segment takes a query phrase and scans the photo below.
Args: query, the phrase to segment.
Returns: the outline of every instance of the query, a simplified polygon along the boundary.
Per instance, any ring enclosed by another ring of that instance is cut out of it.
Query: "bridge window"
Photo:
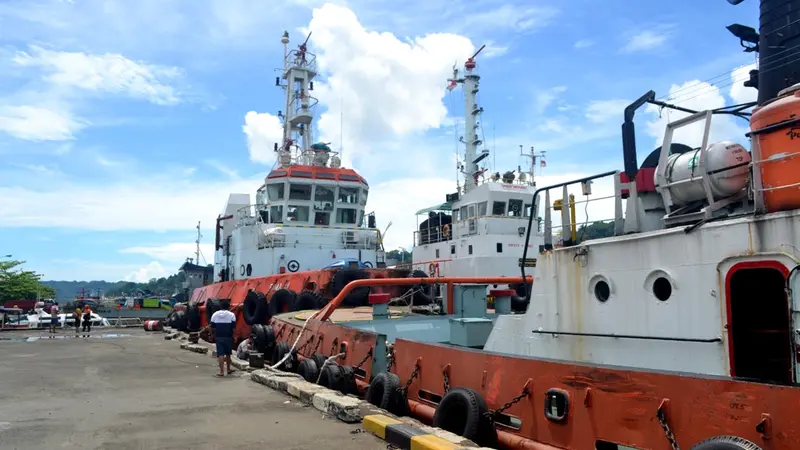
[[[314,211],[333,211],[334,193],[333,188],[324,186],[317,185],[315,189],[314,202]]]
[[[464,206],[460,208],[460,220],[465,220],[469,217],[468,216],[467,206]]]
[[[283,206],[270,206],[270,223],[283,223]]]
[[[311,194],[312,186],[308,184],[294,184],[294,183],[290,185],[289,200],[311,200]]]
[[[511,199],[513,200],[509,200],[509,204],[508,215],[510,217],[518,217],[522,216],[523,210],[523,200]]]
[[[336,213],[336,222],[340,224],[356,224],[356,214],[357,210],[352,208],[337,208]]]
[[[282,183],[272,183],[267,186],[268,197],[272,201],[281,200],[284,198],[285,190],[285,184],[281,182]]]
[[[359,189],[357,188],[340,187],[339,192],[338,201],[342,203],[349,203],[354,204],[358,203],[358,199]],[[355,220],[352,222],[355,223]]]
[[[467,213],[468,215],[469,220],[470,219],[475,217],[475,205],[473,204],[469,205],[468,206]]]
[[[487,208],[487,202],[478,203],[477,207],[477,216],[480,217],[486,216]]]
[[[321,225],[326,226],[330,225],[330,214],[331,213],[327,212],[315,211],[314,225]]]
[[[493,201],[492,211],[492,215],[499,216],[505,216],[506,206],[506,202]]]
[[[532,215],[532,205],[530,204],[525,204],[524,215],[524,217],[528,217]]]
[[[363,189],[361,190],[360,203],[363,207],[364,206],[366,205],[368,196],[368,191]]]
[[[287,219],[291,222],[308,222],[309,218],[309,206],[292,205],[288,205],[287,210]]]
[[[364,218],[364,212],[363,210],[359,210],[358,213],[358,219],[357,224],[359,227],[363,226]]]

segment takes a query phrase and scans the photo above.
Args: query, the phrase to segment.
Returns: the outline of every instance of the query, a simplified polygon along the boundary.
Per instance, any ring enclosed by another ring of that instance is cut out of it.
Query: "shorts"
[[[216,350],[217,356],[228,356],[232,354],[233,341],[232,337],[222,337],[224,338],[216,337]]]

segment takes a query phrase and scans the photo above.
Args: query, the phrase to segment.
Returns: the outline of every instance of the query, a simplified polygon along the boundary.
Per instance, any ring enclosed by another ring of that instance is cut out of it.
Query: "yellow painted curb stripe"
[[[460,450],[464,448],[462,447],[432,434],[425,434],[427,435],[412,436],[411,441],[410,450]]]
[[[363,428],[370,432],[385,440],[386,436],[386,427],[391,425],[403,423],[391,417],[384,415],[369,415],[363,417],[362,422]]]

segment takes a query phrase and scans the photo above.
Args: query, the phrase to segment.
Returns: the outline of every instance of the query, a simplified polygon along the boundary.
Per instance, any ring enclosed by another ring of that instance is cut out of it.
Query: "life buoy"
[[[429,273],[431,277],[438,277],[440,276],[439,271],[439,264],[435,262],[430,262],[429,267],[428,273]]]
[[[451,229],[450,224],[445,224],[443,228],[442,227],[442,232],[445,238],[449,238],[450,237]]]

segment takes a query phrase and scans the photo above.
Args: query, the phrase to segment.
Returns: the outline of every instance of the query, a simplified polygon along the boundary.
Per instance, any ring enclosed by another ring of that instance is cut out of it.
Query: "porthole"
[[[652,287],[653,293],[658,300],[663,301],[667,301],[671,297],[672,291],[672,286],[670,282],[667,278],[663,277],[659,277],[654,280]]]
[[[603,303],[607,301],[610,297],[611,291],[609,284],[604,280],[600,280],[595,284],[594,288],[594,292],[595,298],[599,301]]]

